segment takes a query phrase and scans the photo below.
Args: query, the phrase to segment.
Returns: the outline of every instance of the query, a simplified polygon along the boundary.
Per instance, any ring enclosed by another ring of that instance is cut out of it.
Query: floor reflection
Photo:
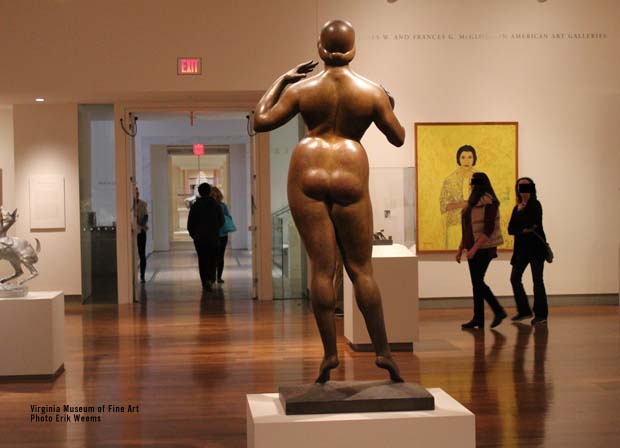
[[[210,291],[203,290],[201,293],[200,312],[201,317],[205,317],[209,315],[221,315],[226,314],[226,308],[225,295],[223,290],[215,288],[217,289]]]
[[[529,324],[516,323],[511,326],[504,326],[501,331],[489,330],[466,330],[474,339],[473,361],[469,402],[465,405],[476,414],[476,429],[479,441],[478,446],[518,447],[522,446],[533,447],[545,446],[546,422],[552,397],[552,383],[546,379],[545,372],[549,331],[547,326],[538,326],[534,327]],[[515,340],[511,359],[509,354],[505,353],[505,348],[514,333]],[[510,363],[512,368],[512,378],[506,369]]]
[[[176,243],[170,251],[152,253],[148,258],[146,274],[146,283],[137,285],[135,295],[136,301],[141,301],[148,296],[151,301],[181,301],[194,300],[196,293],[201,291],[201,284],[199,275],[197,258],[193,244]],[[252,266],[251,252],[246,250],[227,250],[223,274],[224,283],[214,284],[214,293],[221,295],[229,299],[253,299]]]
[[[545,376],[545,368],[549,331],[547,326],[534,326],[527,324],[515,323],[518,332],[513,355],[513,379],[515,391],[516,417],[515,422],[517,435],[523,446],[535,447],[542,446],[545,440],[545,428],[546,418],[553,391],[551,382],[547,382]],[[533,334],[534,347],[533,366],[531,366],[526,352],[532,338]]]
[[[463,330],[474,337],[474,355],[471,382],[471,407],[476,416],[476,432],[484,431],[486,440],[491,447],[501,445],[504,423],[500,417],[500,401],[499,392],[493,377],[500,358],[500,354],[506,343],[506,338],[501,332],[490,330],[491,338],[488,338],[488,333],[483,330]],[[487,344],[492,344],[487,355]]]

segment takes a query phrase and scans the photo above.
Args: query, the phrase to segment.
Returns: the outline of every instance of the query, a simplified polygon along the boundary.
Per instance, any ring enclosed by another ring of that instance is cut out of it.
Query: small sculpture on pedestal
[[[0,297],[22,297],[27,295],[28,289],[24,284],[39,274],[34,265],[38,260],[37,252],[40,252],[40,242],[35,237],[36,249],[26,240],[21,238],[7,236],[7,230],[17,221],[17,209],[10,213],[0,207],[0,261],[5,260],[9,262],[14,270],[13,274],[7,277],[0,279]],[[15,283],[8,283],[12,280],[17,279],[23,274],[22,264],[30,272],[29,276]]]
[[[392,237],[391,235],[387,237],[386,237],[384,233],[384,229],[381,229],[380,231],[373,234],[373,245],[392,245],[393,243]]]

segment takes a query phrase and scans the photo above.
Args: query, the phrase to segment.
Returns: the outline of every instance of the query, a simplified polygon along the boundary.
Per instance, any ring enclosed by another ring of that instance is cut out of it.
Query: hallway
[[[138,286],[136,297],[140,299],[174,301],[194,301],[196,296],[201,294],[201,286],[198,268],[198,262],[194,247],[192,242],[175,242],[171,244],[171,250],[166,252],[154,252],[147,258],[146,284]],[[219,298],[252,299],[252,259],[251,252],[247,250],[235,250],[227,249],[226,253],[223,277],[225,283],[217,285],[213,294]]]

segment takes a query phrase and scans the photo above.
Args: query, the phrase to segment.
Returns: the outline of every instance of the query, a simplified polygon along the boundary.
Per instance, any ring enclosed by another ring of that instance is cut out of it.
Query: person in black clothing
[[[146,248],[147,232],[148,228],[147,224],[148,220],[148,214],[147,203],[140,199],[139,191],[137,187],[135,190],[135,211],[137,230],[137,244],[140,263],[140,279],[141,283],[145,283],[145,276],[147,260],[146,255]]]
[[[514,250],[511,262],[512,266],[511,281],[518,313],[511,320],[520,321],[532,317],[532,312],[522,282],[522,276],[529,263],[531,269],[534,287],[534,304],[533,309],[535,317],[532,321],[532,325],[546,323],[548,314],[547,296],[543,279],[543,273],[546,249],[544,242],[546,238],[542,222],[542,207],[537,198],[535,185],[532,179],[525,177],[518,179],[516,186],[517,205],[513,209],[508,229],[508,233],[515,236]]]
[[[187,229],[194,242],[199,262],[199,271],[203,289],[210,292],[216,275],[217,257],[219,245],[219,229],[224,223],[224,218],[222,210],[219,204],[210,196],[211,190],[211,186],[207,183],[202,183],[198,188],[199,197],[191,207],[188,218]]]
[[[491,328],[498,326],[507,315],[490,288],[484,281],[484,277],[491,260],[497,257],[497,247],[503,243],[503,238],[500,226],[499,201],[496,196],[487,174],[480,172],[475,172],[470,180],[471,192],[467,202],[467,207],[463,209],[461,216],[462,230],[462,238],[456,256],[456,261],[460,263],[463,251],[467,250],[467,258],[473,290],[474,314],[472,320],[461,325],[462,329],[482,328],[484,324],[484,300],[488,303],[494,313],[494,318],[491,324]]]

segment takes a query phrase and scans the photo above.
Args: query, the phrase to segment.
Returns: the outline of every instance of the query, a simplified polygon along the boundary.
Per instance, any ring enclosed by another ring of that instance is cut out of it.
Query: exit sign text
[[[177,75],[200,75],[202,72],[201,58],[190,58],[185,57],[177,59]]]

